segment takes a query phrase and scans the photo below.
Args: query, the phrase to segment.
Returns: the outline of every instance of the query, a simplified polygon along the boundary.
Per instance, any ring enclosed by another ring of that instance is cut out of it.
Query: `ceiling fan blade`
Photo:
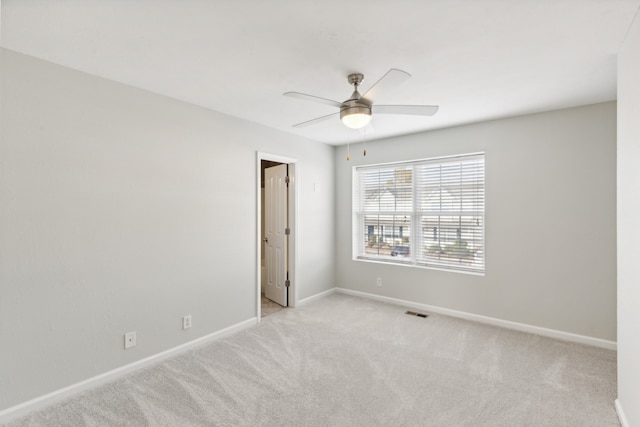
[[[439,110],[439,106],[425,105],[373,105],[372,110],[373,114],[388,114],[411,115],[431,116],[435,114]]]
[[[333,106],[339,108],[341,107],[342,103],[328,99],[302,93],[290,91],[291,92],[286,92],[282,95],[295,98],[311,101],[328,105]]]
[[[382,93],[394,87],[399,85],[412,76],[408,73],[398,69],[391,69],[371,87],[366,91],[362,97],[372,102],[375,102],[376,98]]]
[[[300,123],[294,125],[291,127],[297,128],[304,127],[318,123],[334,117],[338,115],[340,113],[336,112],[328,115],[319,117]]]

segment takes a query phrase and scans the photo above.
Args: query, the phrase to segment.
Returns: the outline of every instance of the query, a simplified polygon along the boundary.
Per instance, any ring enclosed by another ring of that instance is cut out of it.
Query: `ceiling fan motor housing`
[[[361,98],[362,99],[350,99],[342,103],[340,110],[340,114],[341,120],[345,115],[358,114],[364,114],[371,115],[371,103],[366,100]]]

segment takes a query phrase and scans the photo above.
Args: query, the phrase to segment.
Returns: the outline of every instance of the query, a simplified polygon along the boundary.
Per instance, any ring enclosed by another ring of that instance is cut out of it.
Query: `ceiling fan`
[[[432,116],[438,111],[439,107],[431,105],[378,105],[374,103],[379,94],[400,84],[412,76],[408,73],[398,69],[391,69],[381,78],[363,95],[358,92],[358,88],[364,78],[364,74],[358,73],[348,74],[348,83],[354,86],[354,91],[346,101],[341,102],[293,91],[287,92],[283,95],[325,104],[339,108],[339,112],[323,116],[293,125],[293,127],[303,127],[315,124],[334,117],[339,114],[341,120],[348,128],[357,129],[365,127],[369,122],[373,114],[390,114]]]

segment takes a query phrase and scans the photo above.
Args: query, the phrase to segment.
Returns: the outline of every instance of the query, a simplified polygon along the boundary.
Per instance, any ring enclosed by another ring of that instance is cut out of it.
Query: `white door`
[[[286,181],[287,171],[287,164],[283,164],[265,169],[265,260],[267,272],[266,276],[265,297],[283,306],[287,306],[288,290],[285,283],[287,279],[287,235],[285,231],[287,227],[287,185]]]

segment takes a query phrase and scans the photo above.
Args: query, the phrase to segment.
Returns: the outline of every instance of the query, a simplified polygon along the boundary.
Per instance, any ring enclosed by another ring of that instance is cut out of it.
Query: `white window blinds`
[[[355,258],[477,272],[484,272],[484,154],[469,155],[354,168],[353,187],[353,252]]]

